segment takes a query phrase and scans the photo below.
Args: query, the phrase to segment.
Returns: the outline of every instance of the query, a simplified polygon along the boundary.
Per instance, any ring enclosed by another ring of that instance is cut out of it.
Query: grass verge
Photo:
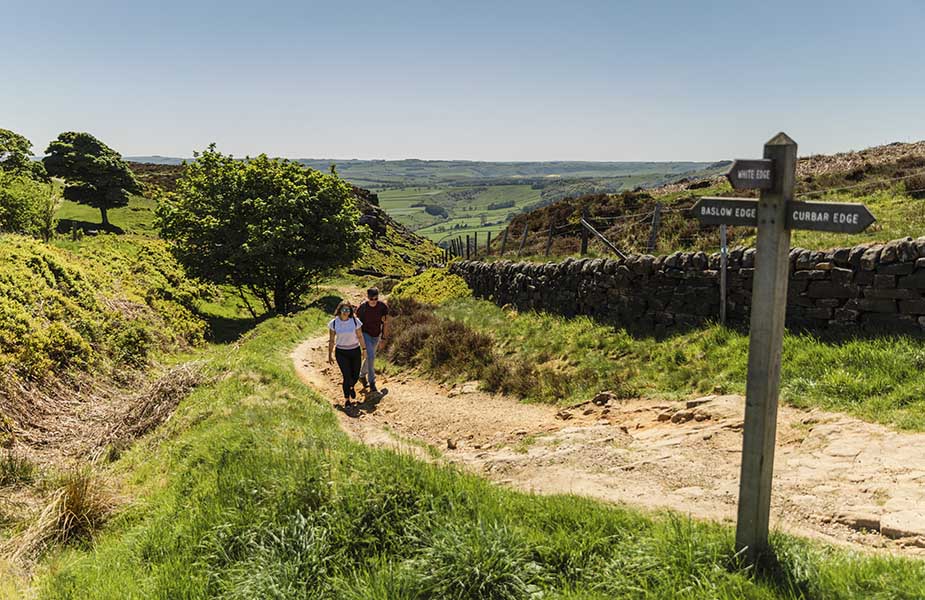
[[[328,317],[315,309],[296,316],[265,321],[233,346],[211,349],[210,367],[219,378],[191,393],[168,424],[124,455],[113,467],[135,501],[113,519],[91,546],[69,546],[46,557],[39,581],[40,598],[307,598],[372,599],[671,598],[685,599],[920,598],[925,594],[925,563],[885,557],[864,557],[780,535],[774,537],[775,567],[756,572],[736,566],[731,529],[671,515],[650,515],[568,496],[539,497],[502,489],[451,468],[425,464],[410,457],[357,445],[340,432],[328,403],[297,381],[288,353],[302,338],[319,333]]]
[[[583,317],[570,319],[543,313],[520,313],[503,309],[487,301],[462,298],[450,301],[435,311],[438,317],[448,318],[477,333],[490,335],[496,353],[513,367],[490,375],[520,387],[520,395],[534,400],[569,404],[588,399],[599,390],[612,390],[625,397],[679,398],[698,393],[744,393],[747,372],[748,336],[717,325],[663,339],[639,338]],[[784,338],[781,393],[783,400],[796,407],[817,407],[849,413],[864,419],[911,430],[925,430],[925,342],[909,338],[895,337],[832,342],[808,335],[788,334]]]

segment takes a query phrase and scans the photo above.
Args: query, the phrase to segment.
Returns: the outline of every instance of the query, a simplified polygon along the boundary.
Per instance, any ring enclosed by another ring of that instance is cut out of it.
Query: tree
[[[338,177],[302,167],[296,163],[263,155],[242,161],[218,152],[213,144],[187,167],[176,191],[160,201],[156,213],[161,236],[172,242],[173,252],[194,276],[248,290],[261,300],[268,311],[287,314],[294,308],[299,298],[322,278],[355,261],[363,250],[369,230],[358,225],[359,212],[350,186]]]
[[[108,210],[127,205],[130,195],[141,193],[141,187],[126,162],[122,160],[121,155],[90,134],[77,132],[65,132],[49,145],[43,162],[49,175],[64,178],[68,184],[63,193],[65,198],[97,208],[101,211],[102,226],[109,229]]]
[[[19,175],[25,175],[38,180],[46,180],[47,176],[42,163],[31,159],[32,153],[32,142],[21,135],[9,130],[0,128],[0,170]]]

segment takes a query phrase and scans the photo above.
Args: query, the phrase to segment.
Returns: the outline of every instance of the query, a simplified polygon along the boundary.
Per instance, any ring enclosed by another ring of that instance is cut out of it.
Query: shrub
[[[3,452],[2,456],[0,456],[0,487],[8,485],[26,483],[33,480],[35,471],[35,465],[26,457],[18,454],[11,449]]]
[[[413,298],[423,303],[437,305],[442,304],[452,299],[461,298],[471,296],[471,291],[465,281],[459,276],[450,274],[446,268],[436,268],[427,270],[420,274],[403,281],[396,286],[392,293],[392,298]]]
[[[480,333],[459,322],[440,319],[434,324],[432,333],[428,338],[422,350],[422,362],[425,367],[434,370],[441,370],[448,368],[461,373],[466,373],[477,377],[491,361],[492,351],[492,341],[490,337]]]

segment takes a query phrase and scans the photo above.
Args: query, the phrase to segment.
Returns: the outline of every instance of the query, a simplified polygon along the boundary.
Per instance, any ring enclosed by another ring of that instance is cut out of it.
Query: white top
[[[328,328],[336,333],[336,347],[342,349],[354,349],[360,346],[359,338],[357,337],[356,330],[362,327],[362,321],[353,317],[344,320],[339,317],[336,317],[328,323]]]

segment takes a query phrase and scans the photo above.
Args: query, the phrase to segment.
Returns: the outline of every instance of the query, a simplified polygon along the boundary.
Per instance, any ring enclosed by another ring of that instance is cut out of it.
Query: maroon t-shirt
[[[362,331],[372,337],[380,337],[382,333],[384,319],[389,313],[388,307],[384,302],[379,300],[375,307],[369,305],[368,301],[364,301],[357,309],[357,314],[362,323]]]

